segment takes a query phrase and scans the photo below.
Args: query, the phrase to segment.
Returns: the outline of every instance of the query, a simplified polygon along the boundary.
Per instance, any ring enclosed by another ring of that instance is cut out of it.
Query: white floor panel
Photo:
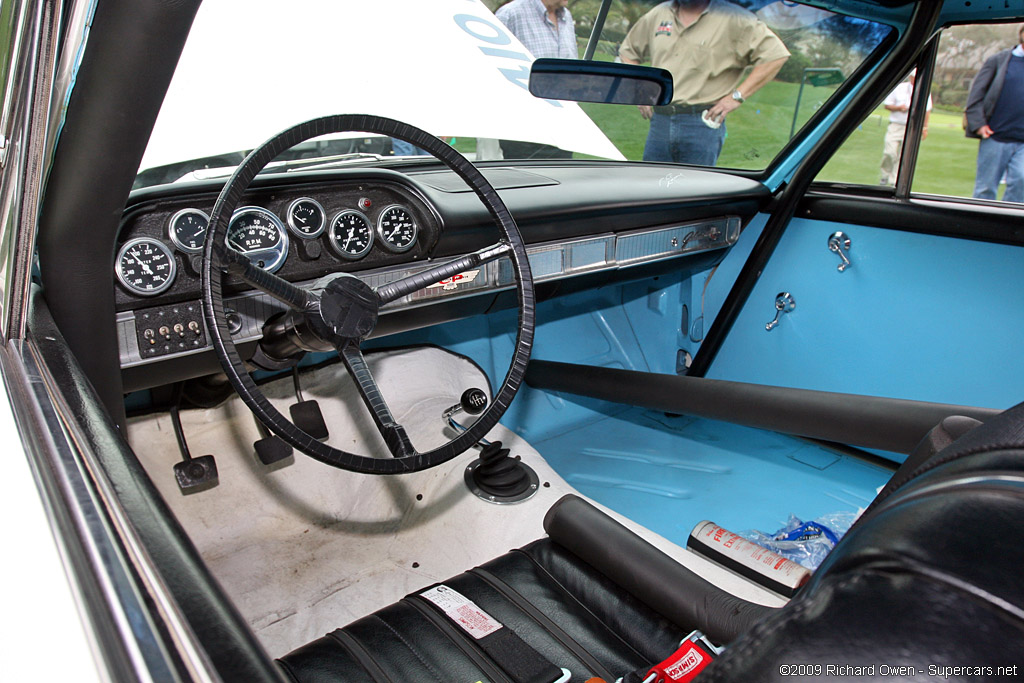
[[[175,483],[172,468],[179,457],[170,420],[166,414],[135,419],[129,424],[129,439],[145,468],[216,576],[272,656],[278,656],[408,594],[543,536],[542,520],[549,507],[563,495],[573,491],[526,442],[499,425],[487,437],[503,441],[537,472],[543,485],[532,499],[516,505],[494,505],[470,495],[463,482],[464,468],[477,457],[475,449],[429,471],[395,476],[370,476],[337,470],[299,454],[271,468],[260,464],[251,446],[260,437],[253,417],[238,398],[213,409],[182,412],[182,419],[192,456],[215,454],[221,483],[209,491],[183,497]],[[451,438],[439,417],[469,386],[488,388],[485,377],[473,363],[434,347],[369,355],[367,361],[396,419],[405,426],[417,450],[424,451]],[[305,398],[319,401],[331,433],[330,444],[342,449],[373,456],[387,451],[340,363],[302,375]],[[780,604],[780,599],[614,515],[680,561],[732,592],[768,604]],[[265,393],[283,414],[294,400],[290,377],[262,386]]]

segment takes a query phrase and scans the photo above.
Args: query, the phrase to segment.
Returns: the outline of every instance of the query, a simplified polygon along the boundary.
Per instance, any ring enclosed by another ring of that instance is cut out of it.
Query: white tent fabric
[[[142,169],[212,155],[250,149],[282,129],[308,119],[338,113],[366,113],[400,119],[440,136],[516,139],[544,143],[600,157],[622,160],[623,156],[577,104],[536,99],[525,89],[532,57],[480,0],[375,0],[368,2],[329,0],[291,0],[283,6],[278,0],[203,0],[141,164]]]

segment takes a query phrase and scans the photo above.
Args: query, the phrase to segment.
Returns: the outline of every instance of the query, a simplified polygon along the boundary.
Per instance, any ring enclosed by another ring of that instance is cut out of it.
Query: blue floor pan
[[[867,506],[893,471],[794,437],[714,421],[633,409],[534,443],[554,469],[584,494],[682,546],[691,530],[701,520],[708,519],[736,532],[754,529],[771,532],[783,526],[792,512],[805,521],[833,512],[854,511]]]

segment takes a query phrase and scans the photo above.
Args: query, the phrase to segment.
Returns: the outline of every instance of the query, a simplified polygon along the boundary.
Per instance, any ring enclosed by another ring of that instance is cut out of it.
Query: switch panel
[[[204,348],[208,344],[201,303],[193,302],[141,310],[136,312],[136,329],[139,351],[142,358],[151,358],[189,350]]]

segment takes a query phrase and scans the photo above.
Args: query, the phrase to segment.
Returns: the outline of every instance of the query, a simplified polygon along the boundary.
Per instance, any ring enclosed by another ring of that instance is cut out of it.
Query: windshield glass
[[[337,113],[375,114],[408,122],[438,136],[474,160],[542,158],[644,160],[761,170],[888,34],[888,27],[785,1],[678,0],[666,2],[613,0],[592,58],[649,64],[670,70],[675,84],[674,102],[654,110],[622,105],[583,104],[534,98],[527,90],[530,65],[535,57],[583,58],[600,10],[600,0],[380,0],[358,3],[329,0],[294,0],[286,4],[264,0],[205,0],[201,5],[141,165],[136,187],[229,173],[251,149],[275,133],[304,120]],[[335,163],[380,163],[392,157],[418,156],[422,150],[390,138],[354,133],[306,143],[286,158]]]

